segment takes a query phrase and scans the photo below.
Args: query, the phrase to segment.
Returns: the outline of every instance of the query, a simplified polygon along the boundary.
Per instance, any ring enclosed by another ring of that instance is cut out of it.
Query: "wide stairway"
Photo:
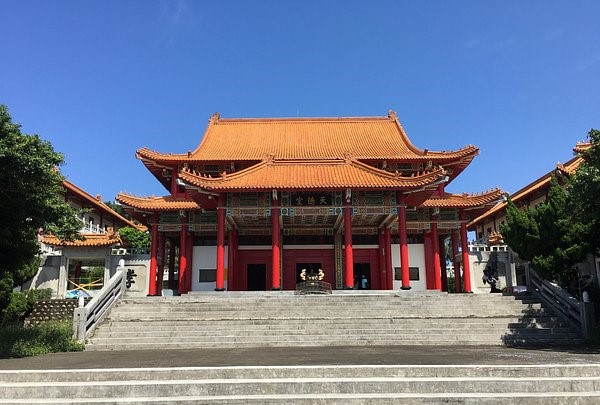
[[[372,291],[366,293],[341,293],[330,295],[296,295],[286,292],[267,292],[260,294],[226,292],[220,293],[193,294],[179,297],[123,298],[87,342],[86,350],[129,350],[142,349],[274,347],[396,345],[478,345],[541,346],[579,343],[583,340],[565,321],[532,297],[518,298],[496,294],[463,294]]]
[[[566,404],[600,404],[600,364],[545,365],[413,366],[291,366],[269,367],[203,367],[132,369],[48,370],[15,372],[0,371],[0,404],[164,404],[290,404],[300,405],[319,404],[421,404],[425,403],[508,404],[522,403],[531,405]]]

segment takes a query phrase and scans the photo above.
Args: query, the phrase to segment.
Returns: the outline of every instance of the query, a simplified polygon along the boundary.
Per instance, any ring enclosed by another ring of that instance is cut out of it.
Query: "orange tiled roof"
[[[481,207],[492,204],[495,204],[502,199],[504,193],[501,189],[498,188],[474,195],[464,194],[455,194],[445,193],[443,197],[433,196],[426,200],[422,205],[423,207],[454,208],[472,208]]]
[[[408,177],[378,169],[352,159],[337,159],[305,162],[294,160],[275,160],[269,159],[242,171],[214,178],[204,177],[186,169],[180,172],[180,178],[190,185],[212,191],[268,190],[275,189],[284,190],[325,188],[330,189],[342,189],[346,188],[361,189],[377,189],[386,188],[409,189],[431,185],[443,179],[445,171],[441,168],[412,177]]]
[[[69,241],[62,241],[53,235],[44,235],[42,242],[47,245],[71,247],[105,247],[122,243],[118,233],[112,232],[102,234],[81,234],[84,238],[83,240]]]
[[[141,160],[175,164],[182,162],[207,161],[261,161],[270,155],[277,159],[300,160],[340,159],[349,154],[358,160],[383,159],[411,161],[424,161],[433,160],[438,163],[467,159],[471,159],[478,154],[478,148],[470,145],[456,151],[448,152],[434,152],[419,149],[410,142],[395,113],[391,112],[387,117],[313,118],[222,119],[216,113],[212,118],[201,142],[197,149],[186,154],[163,154],[144,148],[138,150],[137,155]]]
[[[535,191],[549,187],[552,176],[557,170],[568,175],[575,173],[578,167],[583,163],[584,159],[580,156],[576,156],[564,164],[558,163],[555,169],[541,177],[514,193],[510,196],[511,200],[516,203],[530,195]],[[472,227],[497,213],[504,211],[507,205],[507,202],[501,202],[469,223],[468,226]]]
[[[124,226],[128,226],[144,231],[148,229],[145,226],[137,224],[133,222],[122,216],[103,203],[99,195],[96,197],[94,197],[72,183],[65,179],[63,182],[63,187],[69,191],[76,195],[80,198],[90,203],[98,209],[122,222]]]
[[[577,142],[576,146],[572,150],[576,153],[581,153],[586,151],[590,149],[592,145],[591,142]]]
[[[201,208],[199,204],[190,199],[177,199],[171,196],[155,197],[138,197],[122,193],[120,193],[116,196],[116,200],[122,204],[139,210],[148,211],[168,211],[191,210],[196,210]]]

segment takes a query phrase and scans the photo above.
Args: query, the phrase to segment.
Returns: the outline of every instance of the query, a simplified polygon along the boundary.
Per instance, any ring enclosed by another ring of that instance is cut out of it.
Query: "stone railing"
[[[150,253],[150,249],[148,248],[113,248],[111,251],[111,255],[146,255]]]
[[[585,301],[581,302],[561,288],[540,277],[529,265],[526,269],[527,286],[529,290],[539,295],[543,300],[567,319],[569,323],[581,332],[584,338],[589,338],[593,324],[593,305],[589,302]]]
[[[122,296],[126,288],[126,271],[124,267],[124,262],[121,260],[115,274],[93,298],[85,305],[82,296],[79,301],[79,307],[75,309],[73,317],[73,338],[82,342],[91,334],[113,306]]]

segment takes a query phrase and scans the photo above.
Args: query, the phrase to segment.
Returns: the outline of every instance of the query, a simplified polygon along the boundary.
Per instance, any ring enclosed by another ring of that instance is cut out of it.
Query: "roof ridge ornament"
[[[343,157],[346,164],[350,164],[354,159],[353,160],[353,155],[348,151],[346,151],[343,153]]]
[[[397,113],[391,109],[389,109],[388,112],[388,118],[393,121],[398,119]]]
[[[220,119],[220,115],[219,112],[215,112],[210,118],[209,123],[212,124],[216,124],[218,123]]]

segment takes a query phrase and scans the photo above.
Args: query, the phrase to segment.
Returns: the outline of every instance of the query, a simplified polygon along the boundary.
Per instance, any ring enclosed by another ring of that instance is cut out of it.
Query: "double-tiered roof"
[[[122,194],[116,196],[119,202],[139,212],[189,210],[205,207],[206,195],[233,192],[324,190],[390,190],[411,191],[409,204],[419,205],[427,200],[428,206],[466,208],[486,207],[500,198],[501,192],[496,190],[476,196],[445,194],[430,198],[438,184],[451,182],[472,160],[479,152],[477,147],[470,145],[457,150],[436,152],[418,148],[412,144],[394,112],[390,111],[385,117],[308,118],[223,118],[217,113],[212,116],[203,138],[196,149],[183,154],[161,153],[145,148],[138,149],[136,155],[167,189],[171,189],[174,174],[179,183],[185,185],[189,193],[171,196],[145,198]],[[208,172],[204,169],[210,165],[219,169]]]

